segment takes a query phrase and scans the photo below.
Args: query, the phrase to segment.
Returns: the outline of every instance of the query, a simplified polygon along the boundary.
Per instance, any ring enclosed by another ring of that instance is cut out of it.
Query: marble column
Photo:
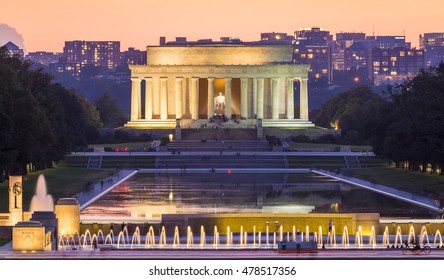
[[[225,78],[225,114],[227,118],[230,118],[232,114],[231,104],[232,100],[231,95],[231,86],[232,78]]]
[[[257,78],[253,78],[253,83],[252,100],[252,107],[253,115],[257,116],[257,82]]]
[[[160,116],[161,120],[166,120],[168,119],[167,104],[167,84],[168,78],[166,77],[161,77],[160,80]]]
[[[180,119],[182,116],[182,84],[183,78],[181,77],[177,77],[175,80],[175,101],[176,119]]]
[[[144,78],[145,82],[145,118],[146,120],[150,120],[152,119],[153,111],[153,80],[154,79],[146,77],[148,78]]]
[[[259,119],[263,119],[264,117],[264,78],[258,78],[257,81],[257,118]]]
[[[131,121],[134,121],[139,119],[140,111],[139,112],[140,102],[141,96],[140,88],[141,90],[140,79],[138,78],[131,78],[132,83],[131,100]]]
[[[191,78],[190,95],[190,109],[191,117],[193,120],[197,120],[199,116],[198,115],[198,111],[199,107],[198,102],[199,102],[198,97],[198,79],[200,78],[194,77]]]
[[[308,78],[300,78],[300,119],[304,120],[308,120]]]
[[[272,119],[277,120],[275,119],[279,119],[279,108],[280,90],[279,85],[280,87],[279,79],[277,78],[272,78]]]
[[[241,78],[241,117],[247,118],[248,116],[248,97],[247,99],[248,93],[248,78]]]
[[[294,119],[294,82],[293,78],[287,78],[287,90],[286,88],[287,96],[287,109],[286,107],[287,115],[287,119]]]
[[[208,82],[208,97],[207,110],[208,114],[207,118],[211,118],[214,114],[214,84],[215,78],[209,77],[211,78],[207,78]]]

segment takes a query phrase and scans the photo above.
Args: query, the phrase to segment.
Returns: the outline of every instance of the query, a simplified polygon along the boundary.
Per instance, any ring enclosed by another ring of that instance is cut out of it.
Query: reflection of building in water
[[[225,97],[221,95],[223,94],[220,92],[219,91],[219,96],[215,97],[214,100],[214,105],[216,110],[221,110],[225,109]]]

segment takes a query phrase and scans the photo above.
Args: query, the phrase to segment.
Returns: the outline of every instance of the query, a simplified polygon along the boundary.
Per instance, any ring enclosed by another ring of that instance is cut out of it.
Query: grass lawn
[[[40,174],[44,174],[48,190],[48,194],[52,195],[54,199],[65,197],[70,197],[79,192],[91,183],[107,177],[115,171],[112,169],[91,169],[81,168],[59,167],[49,169],[38,172],[35,172],[23,177],[23,210],[28,211],[31,199],[35,192],[35,190],[37,179]],[[8,180],[0,184],[0,212],[8,212]]]
[[[317,168],[330,169],[334,170],[340,168],[345,168],[347,167],[345,162],[344,157],[340,156],[289,156],[288,158],[289,168]]]
[[[367,152],[372,151],[372,147],[370,146],[360,146],[350,145],[328,144],[308,143],[304,143],[288,141],[289,146],[294,150],[307,151],[338,151],[343,147],[349,147],[351,152]]]
[[[368,181],[384,185],[409,192],[421,194],[435,194],[444,195],[444,176],[433,175],[405,170],[403,169],[386,166],[384,167],[374,167],[358,169],[349,169],[343,170],[347,175]]]
[[[124,147],[131,148],[145,148],[150,147],[151,143],[151,141],[146,141],[148,142],[134,142],[118,143],[100,144],[92,144],[87,147],[92,148],[95,146],[105,147],[122,148],[126,148]]]

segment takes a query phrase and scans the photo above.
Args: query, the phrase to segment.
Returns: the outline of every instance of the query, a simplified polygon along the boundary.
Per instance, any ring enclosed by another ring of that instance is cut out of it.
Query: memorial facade
[[[147,65],[138,65],[130,66],[132,83],[131,100],[131,119],[124,127],[135,128],[173,128],[180,124],[182,128],[199,119],[209,119],[222,115],[242,121],[261,120],[263,127],[305,128],[314,126],[308,119],[308,101],[307,78],[309,65],[296,65],[292,63],[292,46],[248,45],[196,45],[194,46],[147,46]],[[297,80],[300,84],[299,108],[299,118],[295,118],[294,84]]]

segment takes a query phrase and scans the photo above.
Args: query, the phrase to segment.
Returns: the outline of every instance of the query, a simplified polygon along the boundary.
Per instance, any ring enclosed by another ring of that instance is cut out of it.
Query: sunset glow
[[[168,40],[173,40],[177,36],[183,36],[193,40],[201,38],[210,38],[217,41],[221,36],[237,37],[245,41],[260,40],[260,32],[286,32],[291,35],[296,30],[303,27],[320,26],[334,34],[338,32],[364,32],[370,35],[395,35],[405,35],[413,46],[418,46],[418,35],[427,32],[442,32],[444,28],[442,17],[442,9],[444,5],[441,0],[425,0],[421,1],[407,0],[381,1],[328,0],[306,1],[282,0],[268,1],[264,0],[246,1],[231,0],[219,1],[197,0],[164,0],[160,1],[150,0],[119,1],[109,0],[89,1],[85,0],[71,1],[41,0],[42,1],[19,0],[3,2],[0,12],[0,24],[5,24],[16,29],[23,37],[26,51],[56,51],[61,52],[65,41],[72,40],[120,40],[122,50],[132,47],[144,49],[146,45],[158,45],[160,36],[166,36]],[[7,39],[1,36],[0,43],[4,44]]]

